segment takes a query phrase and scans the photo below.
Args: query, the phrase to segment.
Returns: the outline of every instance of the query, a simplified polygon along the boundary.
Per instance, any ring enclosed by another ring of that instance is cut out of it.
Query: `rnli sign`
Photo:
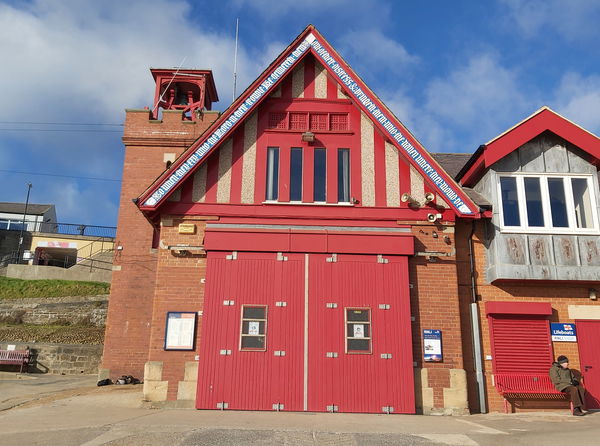
[[[575,324],[571,323],[551,323],[551,335],[552,341],[561,342],[577,342],[576,331]]]

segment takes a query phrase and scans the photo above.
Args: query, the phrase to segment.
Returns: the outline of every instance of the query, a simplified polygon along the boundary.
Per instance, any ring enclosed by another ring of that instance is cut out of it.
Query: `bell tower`
[[[219,101],[211,70],[191,69],[181,69],[173,68],[169,69],[151,68],[151,72],[156,84],[152,113],[152,119],[158,119],[159,109],[168,110],[181,110],[184,120],[197,121],[204,110],[211,110],[212,103]]]

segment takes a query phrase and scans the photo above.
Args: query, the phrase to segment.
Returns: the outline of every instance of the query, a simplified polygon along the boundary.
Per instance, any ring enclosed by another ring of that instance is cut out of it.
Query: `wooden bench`
[[[0,350],[0,364],[13,365],[20,365],[20,374],[23,370],[23,366],[26,366],[26,372],[28,372],[28,369],[30,357],[30,350],[29,349],[25,350]]]
[[[569,395],[556,389],[551,381],[549,375],[514,373],[503,373],[494,375],[494,380],[495,386],[504,399],[504,403],[505,413],[508,413],[509,402],[507,398],[522,399],[530,397],[542,398],[556,400],[565,400],[570,401]],[[573,406],[571,402],[571,411],[573,411]]]

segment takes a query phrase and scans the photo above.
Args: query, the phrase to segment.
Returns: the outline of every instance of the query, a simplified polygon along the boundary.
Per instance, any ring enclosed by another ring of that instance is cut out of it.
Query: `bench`
[[[0,364],[13,365],[20,365],[20,374],[23,370],[23,366],[26,366],[26,372],[28,372],[28,369],[30,357],[30,350],[29,349],[25,350],[0,350]]]
[[[569,395],[563,392],[556,390],[548,374],[544,374],[504,373],[494,374],[494,383],[498,391],[504,399],[504,403],[505,413],[508,413],[509,402],[507,398],[523,399],[529,397],[534,397],[558,400],[565,400],[570,401]],[[571,402],[571,411],[573,411],[573,406]]]

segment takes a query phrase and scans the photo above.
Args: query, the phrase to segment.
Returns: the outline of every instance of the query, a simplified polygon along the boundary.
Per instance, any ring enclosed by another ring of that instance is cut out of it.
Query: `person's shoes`
[[[574,409],[573,414],[575,416],[583,416],[586,414],[578,407]]]

